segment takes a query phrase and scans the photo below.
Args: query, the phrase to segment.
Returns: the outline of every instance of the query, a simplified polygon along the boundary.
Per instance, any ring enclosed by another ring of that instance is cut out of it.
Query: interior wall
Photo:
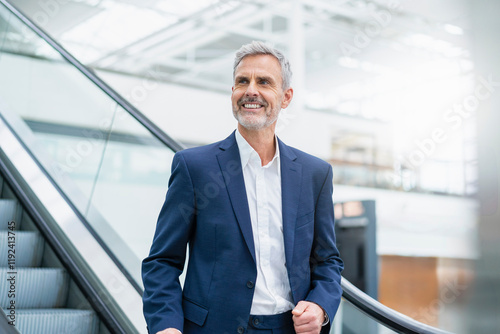
[[[433,303],[439,298],[439,286],[437,272],[437,266],[438,262],[437,258],[431,257],[412,257],[390,256],[386,255],[380,257],[381,271],[380,269],[379,301],[383,304],[395,310],[411,317],[419,321],[432,326],[438,326],[438,314],[433,307]]]

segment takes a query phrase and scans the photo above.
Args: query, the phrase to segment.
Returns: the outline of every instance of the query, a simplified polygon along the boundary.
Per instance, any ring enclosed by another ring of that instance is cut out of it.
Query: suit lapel
[[[255,251],[250,214],[241,164],[241,161],[237,144],[235,138],[234,131],[226,140],[222,141],[219,147],[221,151],[217,154],[217,158],[230,200],[242,234],[254,261],[255,261]]]
[[[282,196],[282,208],[283,226],[285,254],[288,272],[292,272],[292,264],[295,235],[295,228],[301,190],[302,169],[302,165],[296,162],[296,155],[285,145],[279,139],[280,150],[281,172]]]

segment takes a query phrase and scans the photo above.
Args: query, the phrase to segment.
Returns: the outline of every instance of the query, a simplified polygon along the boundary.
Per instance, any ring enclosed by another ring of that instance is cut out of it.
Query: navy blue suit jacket
[[[144,301],[144,312],[150,334],[171,327],[179,329],[185,334],[198,333],[214,334],[237,333],[239,327],[246,328],[250,312],[257,273],[251,222],[238,147],[233,132],[227,139],[214,144],[180,151],[174,157],[166,200],[160,213],[150,254],[143,262]],[[282,210],[286,265],[294,303],[304,300],[315,302],[327,312],[329,318],[333,319],[339,305],[342,293],[340,283],[343,264],[335,244],[333,201],[332,168],[328,163],[284,144],[279,140],[282,186]],[[178,277],[182,273],[185,261],[187,244],[189,247],[189,259],[184,288],[180,286]]]

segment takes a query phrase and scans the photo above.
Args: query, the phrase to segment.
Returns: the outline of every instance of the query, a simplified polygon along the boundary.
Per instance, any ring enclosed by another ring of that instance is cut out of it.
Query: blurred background
[[[320,157],[333,165],[338,239],[342,256],[346,258],[346,278],[383,304],[425,324],[456,333],[490,333],[499,332],[500,275],[498,201],[498,175],[500,83],[498,1],[446,0],[313,0],[271,1],[195,0],[187,1],[151,0],[9,0],[50,35],[86,67],[112,87],[169,136],[186,148],[225,139],[236,127],[230,104],[233,54],[242,45],[255,40],[266,41],[284,52],[292,62],[294,97],[292,105],[281,113],[276,133],[285,143]],[[69,180],[64,189],[73,196],[76,206],[109,244],[128,249],[118,256],[140,286],[138,264],[149,252],[157,216],[166,191],[173,152],[163,147],[114,101],[87,82],[44,41],[5,11],[1,13],[0,101],[7,111],[21,116],[38,147],[40,156],[50,173]],[[345,333],[362,331],[344,328]]]

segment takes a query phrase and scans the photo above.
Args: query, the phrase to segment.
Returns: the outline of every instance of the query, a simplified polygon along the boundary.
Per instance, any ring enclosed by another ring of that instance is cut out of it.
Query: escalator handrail
[[[94,72],[79,61],[62,46],[41,28],[25,15],[15,6],[6,0],[0,0],[0,1],[8,10],[25,24],[44,40],[60,54],[71,64],[90,80],[112,99],[128,112],[133,117],[160,141],[175,152],[184,149],[184,146],[179,143],[169,136],[166,133],[128,101],[112,88]]]
[[[451,333],[431,326],[418,321],[402,314],[382,304],[369,296],[360,290],[347,280],[343,278],[341,284],[344,298],[358,309],[367,315],[395,331],[399,333],[420,334],[451,334]]]
[[[0,1],[6,8],[27,25],[55,49],[69,62],[122,107],[142,125],[164,144],[175,152],[183,149],[185,147],[170,137],[129,102],[119,94],[100,78],[91,70],[82,64],[44,31],[18,9],[6,0],[0,0]],[[378,302],[357,288],[347,280],[342,278],[343,297],[357,308],[380,323],[390,328],[399,333],[422,334],[450,334],[449,332],[427,325],[404,315]]]

